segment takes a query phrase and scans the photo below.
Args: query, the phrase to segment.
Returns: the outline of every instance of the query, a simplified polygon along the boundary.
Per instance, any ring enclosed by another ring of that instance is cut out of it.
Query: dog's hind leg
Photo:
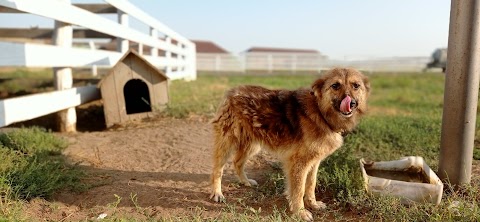
[[[227,141],[217,140],[215,143],[214,147],[213,164],[213,168],[211,180],[211,193],[210,198],[216,202],[224,201],[225,198],[221,190],[221,184],[223,173],[224,167],[227,161],[231,154],[232,148],[232,144]]]
[[[259,144],[255,144],[250,142],[245,142],[238,147],[238,148],[234,158],[234,165],[235,171],[241,183],[245,185],[246,186],[255,186],[259,184],[254,180],[247,177],[244,170],[245,166],[245,164],[249,158],[253,156],[259,152],[261,148]]]

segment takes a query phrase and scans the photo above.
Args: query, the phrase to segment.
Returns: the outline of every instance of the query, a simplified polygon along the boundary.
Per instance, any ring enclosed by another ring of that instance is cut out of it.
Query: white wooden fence
[[[240,54],[239,56],[232,54],[197,53],[197,70],[202,71],[227,72],[243,72],[258,71],[267,73],[282,72],[287,72],[293,74],[298,73],[317,72],[335,67],[350,67],[359,69],[363,71],[372,72],[416,72],[424,70],[431,58],[426,56],[422,57],[360,57],[340,59],[329,59],[323,55],[303,53],[274,53],[265,52],[261,53]]]
[[[318,71],[322,64],[322,60],[323,62],[327,58],[319,53],[286,52],[278,52],[274,53],[270,52],[249,52],[242,55],[244,63],[245,70],[267,71],[269,73],[276,71],[288,71],[294,73],[304,71]]]
[[[37,96],[31,96],[0,100],[0,127],[16,122],[22,121],[63,110],[66,116],[65,131],[74,131],[76,119],[73,107],[100,97],[97,89],[93,87],[69,90],[72,80],[71,67],[110,67],[116,64],[117,62],[129,48],[129,42],[138,44],[138,51],[148,61],[159,68],[165,70],[167,76],[172,80],[177,79],[196,80],[196,70],[195,44],[163,24],[125,0],[103,0],[107,4],[91,5],[71,4],[69,0],[0,0],[0,13],[27,13],[49,18],[55,21],[55,28],[50,30],[53,34],[52,39],[53,45],[24,42],[12,42],[0,41],[0,66],[39,67],[54,67],[55,84],[58,91]],[[83,32],[84,38],[92,38],[108,36],[117,40],[117,51],[110,51],[93,48],[72,48],[73,33]],[[146,34],[128,27],[128,16],[131,16],[150,27],[150,33]],[[8,38],[28,38],[30,28],[14,32],[7,32],[11,35],[17,34]],[[118,23],[95,13],[118,13]],[[70,102],[78,97],[87,98],[78,102]],[[144,52],[144,47],[150,48],[149,52]],[[21,114],[23,110],[30,113],[27,115]],[[60,105],[51,105],[52,100]]]
[[[214,71],[218,72],[220,71],[243,72],[244,68],[240,58],[228,53],[197,53],[197,70],[202,71]]]
[[[430,60],[430,58],[425,56],[426,57],[417,56],[419,57],[363,57],[351,59],[339,60],[325,60],[322,64],[323,69],[328,69],[334,67],[352,67],[363,71],[372,72],[417,72],[421,71],[425,69],[427,64]]]

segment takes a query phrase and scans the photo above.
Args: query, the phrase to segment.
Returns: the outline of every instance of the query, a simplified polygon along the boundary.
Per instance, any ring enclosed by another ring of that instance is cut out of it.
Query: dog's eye
[[[331,88],[335,89],[333,90],[338,90],[340,88],[340,84],[339,83],[335,83],[331,85]]]
[[[358,89],[360,86],[361,85],[357,83],[353,83],[353,87],[354,89]]]

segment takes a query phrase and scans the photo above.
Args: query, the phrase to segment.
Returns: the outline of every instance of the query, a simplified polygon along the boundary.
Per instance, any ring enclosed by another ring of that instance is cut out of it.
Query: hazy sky
[[[194,39],[212,40],[228,50],[234,52],[240,52],[252,46],[261,46],[316,49],[329,56],[336,58],[362,56],[429,56],[436,47],[447,47],[450,5],[450,1],[446,0],[303,0],[296,1],[288,0],[244,0],[240,1],[216,0],[193,1],[185,0],[154,1],[150,0],[136,0],[137,5],[175,30],[189,38]]]
[[[391,56],[429,56],[436,47],[447,47],[450,5],[450,0],[296,0],[239,0],[235,1],[223,0],[129,0],[134,4],[177,32],[190,39],[209,40],[234,53],[243,51],[253,46],[292,48],[315,49],[332,58],[374,57]],[[0,26],[8,26],[24,19],[5,19],[0,16]],[[146,32],[149,30],[132,20],[131,24]],[[74,2],[86,2],[81,0],[74,0]]]

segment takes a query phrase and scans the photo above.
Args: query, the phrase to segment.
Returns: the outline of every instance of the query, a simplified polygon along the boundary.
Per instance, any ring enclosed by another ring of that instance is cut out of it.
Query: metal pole
[[[479,1],[475,0],[452,0],[451,6],[450,19],[448,49],[448,55],[446,75],[441,140],[441,144],[439,168],[439,175],[442,180],[449,181],[452,185],[456,186],[470,183],[473,153],[478,96],[480,68],[480,41],[479,37],[480,7]]]

